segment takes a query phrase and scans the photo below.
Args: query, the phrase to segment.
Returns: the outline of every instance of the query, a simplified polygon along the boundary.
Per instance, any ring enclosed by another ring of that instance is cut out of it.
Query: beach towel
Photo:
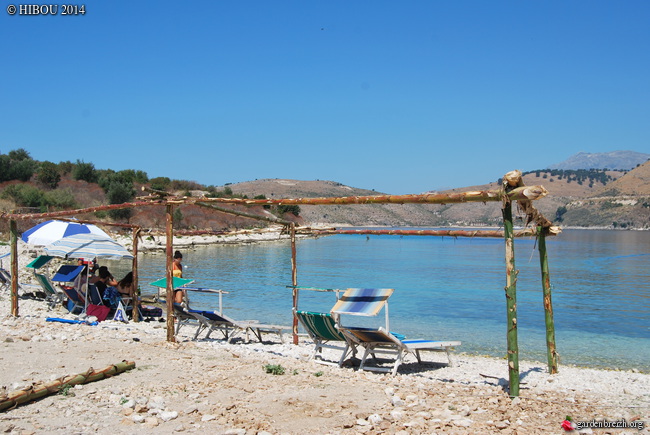
[[[121,300],[119,292],[114,286],[110,286],[105,289],[103,296],[103,299],[105,304],[112,308],[117,308]]]

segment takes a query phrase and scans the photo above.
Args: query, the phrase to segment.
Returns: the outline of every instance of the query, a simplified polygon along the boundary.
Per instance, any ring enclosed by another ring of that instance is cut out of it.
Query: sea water
[[[396,289],[389,300],[389,328],[408,337],[463,341],[458,352],[505,357],[507,348],[506,337],[505,263],[504,242],[501,238],[464,238],[420,236],[337,235],[297,240],[298,286],[328,289],[343,289],[353,287]],[[561,363],[593,367],[650,370],[650,231],[565,230],[561,235],[546,238],[552,293],[556,341]],[[217,245],[184,251],[184,277],[196,280],[192,285],[228,291],[223,298],[224,312],[237,319],[255,319],[268,323],[292,325],[291,250],[288,240],[242,245]],[[520,359],[546,361],[546,334],[539,255],[535,238],[516,239],[515,247],[517,278],[517,318]],[[148,283],[164,276],[165,258],[159,255],[142,255],[140,262],[140,281],[144,294],[156,292]],[[335,302],[335,293],[300,290],[299,309],[328,312]],[[383,312],[375,318],[343,317],[343,324],[365,326],[384,326],[386,319]],[[218,309],[218,297],[191,292],[193,308]]]

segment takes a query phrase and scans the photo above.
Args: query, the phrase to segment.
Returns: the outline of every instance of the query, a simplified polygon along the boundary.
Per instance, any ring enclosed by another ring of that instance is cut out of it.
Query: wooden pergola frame
[[[516,281],[518,272],[515,268],[514,237],[538,236],[546,327],[547,355],[549,373],[558,373],[558,355],[556,349],[549,272],[546,252],[545,237],[557,234],[561,231],[533,207],[532,202],[548,195],[543,186],[524,186],[521,171],[515,170],[504,175],[502,189],[453,193],[406,195],[388,195],[312,198],[264,199],[175,197],[166,192],[142,188],[149,192],[149,196],[137,198],[136,202],[99,206],[83,209],[34,214],[1,213],[0,218],[10,222],[12,282],[12,315],[18,316],[17,220],[60,218],[99,211],[148,206],[166,206],[166,258],[167,341],[174,342],[172,259],[173,247],[173,207],[190,204],[200,206],[215,211],[285,225],[290,233],[294,316],[293,323],[293,343],[298,344],[298,323],[295,313],[297,294],[296,234],[328,235],[333,234],[366,234],[477,237],[501,237],[505,238],[506,282],[505,290],[507,313],[507,336],[510,397],[519,396],[519,367],[517,333]],[[383,204],[441,204],[502,201],[503,231],[487,230],[357,230],[335,229],[297,229],[294,222],[271,216],[264,216],[231,209],[221,205],[325,205]],[[517,201],[519,208],[527,217],[526,226],[533,222],[536,227],[514,231],[512,212],[512,201]],[[134,288],[137,284],[137,242],[141,227],[90,221],[78,221],[133,228],[134,264]]]

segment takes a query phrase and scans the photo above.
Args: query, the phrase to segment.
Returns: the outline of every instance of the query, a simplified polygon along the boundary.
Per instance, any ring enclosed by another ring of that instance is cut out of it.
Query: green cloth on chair
[[[42,267],[50,261],[54,257],[46,255],[41,255],[35,259],[27,265],[26,266],[27,268],[38,269]]]
[[[336,327],[336,323],[333,317],[330,313],[326,313],[303,311],[295,311],[300,322],[314,343],[315,347],[311,358],[315,359],[318,356],[322,357],[315,362],[326,364],[336,364],[340,367],[351,352],[353,357],[356,353],[356,349]],[[338,363],[323,360],[322,353],[323,348],[338,350],[343,351]],[[346,344],[333,344],[329,342],[341,342]]]

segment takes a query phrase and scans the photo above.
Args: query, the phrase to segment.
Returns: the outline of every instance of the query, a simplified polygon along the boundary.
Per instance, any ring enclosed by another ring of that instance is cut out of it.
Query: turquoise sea
[[[503,239],[400,236],[339,235],[317,238],[299,239],[297,243],[298,286],[324,288],[372,287],[395,288],[389,303],[390,329],[413,338],[451,339],[463,341],[459,352],[504,357],[506,352],[505,261]],[[565,230],[561,235],[547,239],[557,346],[562,363],[590,367],[650,370],[650,231]],[[202,247],[184,252],[185,277],[197,280],[193,285],[225,290],[224,311],[233,318],[244,319],[254,318],[267,323],[291,325],[291,250],[288,240],[255,244]],[[516,267],[519,271],[517,286],[520,359],[546,362],[545,329],[539,257],[535,239],[517,239],[515,245]],[[147,283],[164,276],[165,258],[159,255],[143,255],[140,260],[140,280],[144,295],[155,291]],[[299,309],[329,311],[335,301],[333,293],[301,291]],[[219,300],[215,296],[192,293],[193,308],[217,309]],[[375,319],[343,318],[344,324],[383,325],[383,313]]]

